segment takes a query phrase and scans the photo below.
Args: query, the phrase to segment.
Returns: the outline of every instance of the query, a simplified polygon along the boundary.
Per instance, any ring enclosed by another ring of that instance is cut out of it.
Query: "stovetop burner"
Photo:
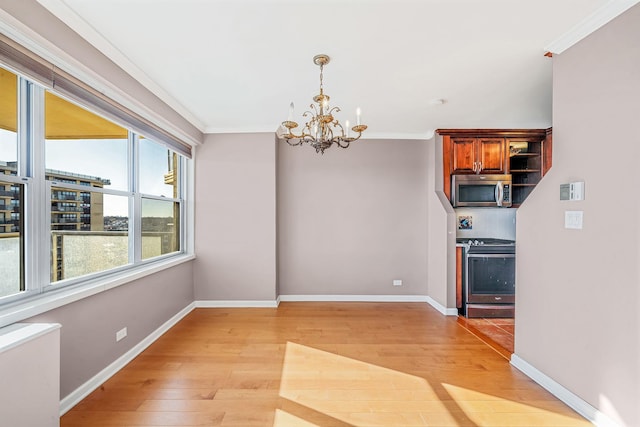
[[[492,238],[457,238],[456,241],[457,243],[466,244],[470,246],[508,246],[515,245],[515,241],[513,240],[502,239]]]

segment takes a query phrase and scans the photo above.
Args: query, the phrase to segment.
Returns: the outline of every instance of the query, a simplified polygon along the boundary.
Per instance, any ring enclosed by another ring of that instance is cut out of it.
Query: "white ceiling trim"
[[[640,0],[612,0],[596,11],[566,33],[546,47],[545,50],[554,54],[559,54],[572,46],[632,7],[640,2]]]
[[[422,133],[406,133],[396,132],[392,133],[364,131],[362,139],[373,140],[391,139],[406,140],[427,140],[432,139],[435,134],[435,130],[431,129]],[[215,128],[210,127],[205,129],[204,134],[234,134],[257,133],[277,133],[277,129],[269,128],[243,128],[241,129]]]
[[[203,133],[205,127],[201,120],[194,115],[138,67],[125,55],[111,43],[99,32],[82,18],[62,0],[35,0],[75,31],[88,42],[119,66],[164,102],[181,115]]]

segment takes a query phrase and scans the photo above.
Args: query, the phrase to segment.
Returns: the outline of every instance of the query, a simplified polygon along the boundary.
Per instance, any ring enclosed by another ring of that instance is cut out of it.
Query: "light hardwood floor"
[[[237,426],[241,427],[344,426],[586,426],[591,424],[510,365],[506,359],[459,325],[454,317],[445,317],[425,303],[283,303],[276,309],[196,309],[187,316],[111,379],[62,417],[61,427],[142,426]]]

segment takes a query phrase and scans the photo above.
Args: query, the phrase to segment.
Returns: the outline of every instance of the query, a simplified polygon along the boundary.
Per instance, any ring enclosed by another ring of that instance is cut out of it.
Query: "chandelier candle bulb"
[[[345,121],[346,131],[346,137],[349,138],[350,134],[350,127],[349,127],[350,125],[349,120],[347,120]]]
[[[356,125],[359,126],[361,125],[361,110],[359,106],[356,110]]]
[[[288,121],[293,121],[294,109],[294,104],[295,103],[291,102],[289,108],[289,112]]]

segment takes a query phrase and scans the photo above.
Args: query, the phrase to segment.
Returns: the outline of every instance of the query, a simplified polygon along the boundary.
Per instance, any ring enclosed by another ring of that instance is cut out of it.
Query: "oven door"
[[[515,300],[515,253],[468,253],[466,260],[466,303],[514,304]]]

